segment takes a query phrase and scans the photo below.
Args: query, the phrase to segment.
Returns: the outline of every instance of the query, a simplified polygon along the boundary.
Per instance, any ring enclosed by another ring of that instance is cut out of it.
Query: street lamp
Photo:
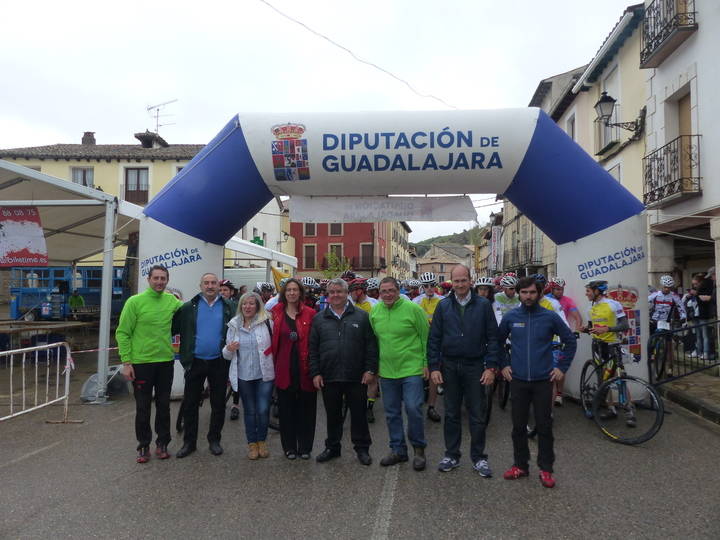
[[[602,92],[601,97],[594,106],[597,116],[598,121],[608,127],[619,127],[626,130],[633,131],[641,131],[644,125],[645,111],[645,107],[641,108],[640,115],[635,121],[629,122],[610,123],[610,118],[612,117],[615,105],[617,100],[607,94],[607,92]]]

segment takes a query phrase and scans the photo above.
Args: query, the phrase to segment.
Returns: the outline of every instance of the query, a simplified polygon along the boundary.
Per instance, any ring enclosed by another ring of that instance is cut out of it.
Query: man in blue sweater
[[[499,339],[502,344],[509,336],[511,340],[511,355],[501,373],[511,383],[514,463],[504,474],[504,478],[510,480],[529,476],[529,453],[527,427],[530,404],[533,406],[538,437],[538,452],[537,463],[540,470],[540,478],[542,486],[550,488],[556,486],[553,476],[554,452],[553,448],[552,415],[553,382],[562,380],[574,357],[576,350],[576,338],[569,328],[555,312],[543,308],[539,304],[541,285],[531,277],[521,278],[517,286],[521,304],[504,315],[499,327]],[[564,349],[557,366],[553,364],[552,343],[554,334],[559,336]]]

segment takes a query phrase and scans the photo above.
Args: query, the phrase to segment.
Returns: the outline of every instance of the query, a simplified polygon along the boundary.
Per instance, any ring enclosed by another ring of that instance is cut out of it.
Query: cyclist
[[[580,313],[574,300],[564,294],[565,280],[560,277],[555,277],[550,280],[548,286],[549,290],[548,299],[552,298],[558,301],[562,309],[566,319],[572,331],[578,332],[582,326],[583,322]],[[557,406],[563,406],[564,379],[557,381],[554,396],[554,404]]]
[[[316,307],[318,300],[317,292],[319,285],[314,278],[309,276],[304,276],[306,277],[301,278],[301,282],[305,288],[305,297],[304,301],[305,305],[313,309]]]
[[[370,297],[379,300],[379,289],[380,279],[373,277],[367,279],[367,289],[366,294]]]
[[[378,300],[370,297],[366,294],[367,284],[368,279],[362,278],[356,278],[350,282],[349,286],[350,298],[354,305],[369,313],[373,306],[378,303]]]
[[[675,285],[674,279],[669,275],[664,275],[660,277],[661,289],[650,294],[648,298],[650,313],[650,323],[652,333],[661,333],[670,331],[673,320],[679,318],[683,324],[687,323],[687,313],[681,299],[672,289]],[[668,375],[672,376],[672,372],[674,356],[672,346],[666,347],[667,361],[667,371]],[[667,338],[672,339],[669,333]]]
[[[408,290],[407,295],[412,301],[420,295],[420,289],[421,284],[419,280],[412,279],[408,281],[408,286],[409,290]]]
[[[265,309],[268,311],[274,307],[277,303],[279,299],[279,295],[275,295],[266,300],[264,292],[262,294],[262,298],[265,305]],[[269,283],[258,283],[260,291],[264,288],[270,287],[270,293],[273,293],[274,287]],[[278,284],[281,289],[283,288],[289,279],[290,278],[282,278]],[[255,289],[258,289],[257,285]]]
[[[424,293],[416,297],[413,301],[419,305],[425,313],[429,324],[431,324],[434,312],[438,304],[445,297],[437,293],[436,287],[437,283],[436,275],[432,272],[425,272],[419,276],[419,280],[423,287]],[[428,379],[427,400],[428,405],[427,412],[427,417],[434,422],[441,422],[441,416],[436,410],[435,406],[437,402],[438,390],[438,386],[432,379]]]
[[[484,276],[478,278],[475,282],[474,287],[476,294],[487,299],[492,305],[494,301],[494,280],[490,277]]]
[[[500,280],[500,286],[502,290],[494,296],[493,308],[498,324],[499,324],[503,316],[512,309],[520,305],[519,297],[516,293],[516,286],[518,281],[516,277],[507,273]]]
[[[593,343],[593,350],[597,350],[603,360],[611,359],[621,343],[620,334],[629,328],[628,320],[621,304],[614,300],[607,298],[608,282],[603,280],[593,280],[586,284],[586,297],[591,303],[588,316],[588,324],[580,330],[592,335]],[[626,414],[626,424],[630,427],[635,427],[636,423],[633,407]],[[607,412],[602,414],[601,418],[608,419],[617,417],[617,412],[614,406],[610,406]],[[609,376],[614,376],[615,365],[612,361]]]
[[[329,304],[326,290],[329,280],[327,279],[321,279],[319,282],[319,296],[315,307],[316,311],[320,312],[324,310]]]

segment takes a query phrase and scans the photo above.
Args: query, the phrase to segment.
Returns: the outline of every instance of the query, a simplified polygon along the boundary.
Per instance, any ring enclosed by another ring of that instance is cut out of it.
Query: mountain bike
[[[626,373],[623,358],[625,353],[619,344],[606,343],[599,340],[593,340],[592,347],[593,359],[586,362],[581,375],[581,400],[586,417],[593,419],[604,435],[614,442],[630,445],[640,444],[649,440],[656,435],[663,423],[665,411],[662,399],[658,393],[647,381]]]

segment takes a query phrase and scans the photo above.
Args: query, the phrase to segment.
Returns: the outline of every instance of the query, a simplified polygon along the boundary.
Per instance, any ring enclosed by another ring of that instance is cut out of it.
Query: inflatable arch
[[[222,246],[274,196],[285,195],[296,201],[310,201],[314,222],[334,221],[324,212],[333,198],[411,195],[498,193],[504,195],[558,245],[558,274],[567,279],[566,291],[585,313],[584,283],[591,279],[608,279],[612,292],[625,305],[633,329],[626,345],[638,358],[643,354],[641,340],[647,325],[647,273],[643,205],[538,108],[487,111],[253,114],[237,114],[218,134],[147,206],[144,212],[139,246],[141,277],[153,263],[171,264],[171,284],[185,283],[185,298],[197,291],[198,276],[205,271],[222,271]],[[589,356],[588,338],[583,339],[577,356]],[[572,392],[579,374],[574,363],[568,387]]]

